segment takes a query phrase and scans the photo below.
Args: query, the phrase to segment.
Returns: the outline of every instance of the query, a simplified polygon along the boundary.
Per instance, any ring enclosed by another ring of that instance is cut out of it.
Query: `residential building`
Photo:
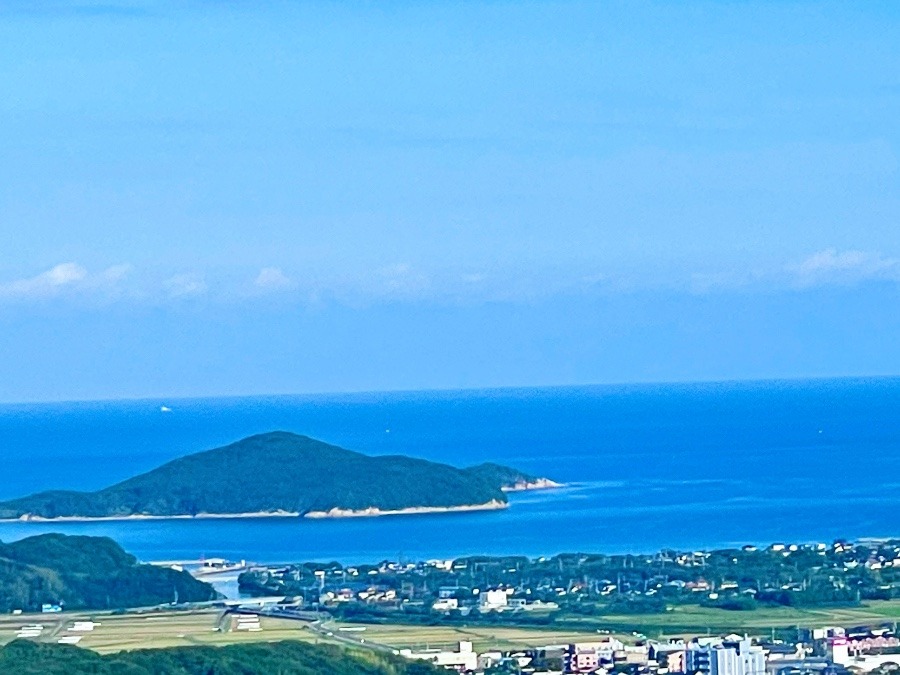
[[[464,641],[458,644],[458,650],[453,652],[437,650],[415,651],[407,649],[400,650],[399,654],[406,658],[427,661],[435,665],[462,671],[475,671],[478,666],[478,655],[473,649],[472,642]]]
[[[705,675],[764,675],[766,667],[764,651],[761,647],[752,645],[750,639],[731,636],[722,640],[699,639],[688,644],[685,654],[685,672],[691,675],[698,673]]]
[[[479,606],[482,611],[502,610],[508,607],[508,595],[506,590],[502,589],[496,589],[482,591],[479,598]]]
[[[445,598],[436,600],[431,607],[435,611],[446,611],[457,610],[459,607],[459,602],[457,598]]]

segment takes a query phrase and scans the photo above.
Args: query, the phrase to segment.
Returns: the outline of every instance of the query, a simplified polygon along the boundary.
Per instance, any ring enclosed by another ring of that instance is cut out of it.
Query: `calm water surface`
[[[291,430],[369,454],[407,454],[463,466],[491,459],[571,484],[566,489],[513,495],[509,510],[498,512],[319,521],[284,519],[168,521],[61,524],[0,523],[0,539],[7,541],[46,531],[109,535],[144,560],[222,556],[266,562],[332,558],[348,562],[402,557],[421,558],[477,553],[549,554],[564,551],[650,551],[666,546],[693,548],[782,540],[828,540],[839,537],[900,535],[900,379],[869,379],[676,385],[650,385],[475,391],[77,403],[0,406],[0,499],[47,489],[95,489],[149,469],[176,456],[221,445],[251,434],[277,429]]]

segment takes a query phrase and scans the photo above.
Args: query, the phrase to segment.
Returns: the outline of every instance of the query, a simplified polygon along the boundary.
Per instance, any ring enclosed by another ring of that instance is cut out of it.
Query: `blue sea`
[[[565,551],[650,552],[665,547],[692,549],[781,541],[822,541],[869,536],[900,536],[900,379],[884,378],[522,389],[36,404],[0,406],[0,499],[48,489],[97,489],[184,454],[216,447],[252,434],[277,429],[294,431],[369,454],[405,454],[462,466],[493,460],[569,484],[564,489],[513,494],[506,511],[339,520],[263,519],[75,523],[0,523],[0,540],[8,541],[47,531],[110,536],[143,560],[182,559],[216,556],[257,561],[336,560],[346,562],[453,557],[465,554],[552,554]],[[253,481],[254,476],[234,475],[234,482]]]

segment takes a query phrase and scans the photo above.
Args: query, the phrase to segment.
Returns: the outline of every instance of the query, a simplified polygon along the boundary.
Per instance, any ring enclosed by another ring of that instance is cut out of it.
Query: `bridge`
[[[173,568],[177,567],[185,569],[195,576],[203,576],[243,571],[255,565],[254,563],[243,560],[239,562],[235,561],[231,561],[221,558],[205,558],[194,560],[173,560],[149,561],[148,564],[155,566]]]

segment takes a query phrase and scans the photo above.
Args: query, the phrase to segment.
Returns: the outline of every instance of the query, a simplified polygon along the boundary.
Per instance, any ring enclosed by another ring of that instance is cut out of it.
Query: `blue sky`
[[[423,388],[900,373],[900,173],[900,8],[894,3],[750,2],[116,2],[10,2],[0,13],[0,401]]]

